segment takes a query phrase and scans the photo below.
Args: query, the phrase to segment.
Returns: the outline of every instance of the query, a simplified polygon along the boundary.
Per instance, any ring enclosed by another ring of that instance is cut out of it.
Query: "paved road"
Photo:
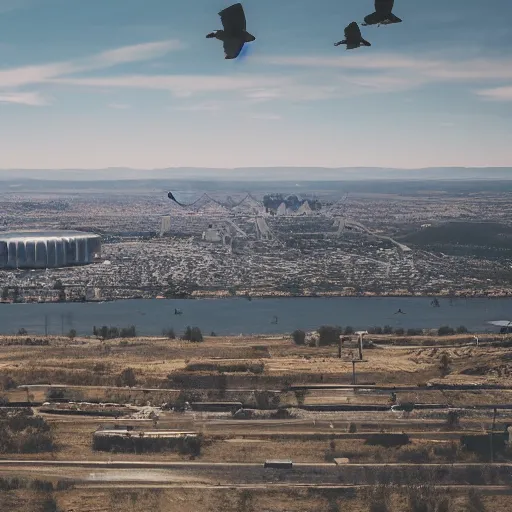
[[[289,487],[301,485],[307,487],[322,485],[347,486],[375,485],[381,482],[403,484],[411,477],[413,482],[424,481],[432,479],[442,486],[463,485],[512,485],[512,463],[500,464],[457,463],[453,464],[347,464],[339,466],[333,463],[295,463],[293,469],[265,469],[262,463],[159,462],[123,461],[104,462],[96,461],[35,461],[3,460],[0,463],[0,474],[25,478],[48,478],[69,479],[78,483],[96,483],[116,485],[120,483],[137,483],[167,485],[217,486],[222,485],[231,487],[245,485],[271,486],[278,484]]]

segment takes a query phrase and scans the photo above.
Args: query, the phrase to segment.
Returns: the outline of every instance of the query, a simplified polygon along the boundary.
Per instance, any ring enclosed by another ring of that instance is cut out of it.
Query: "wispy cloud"
[[[283,118],[279,115],[270,113],[255,113],[250,116],[250,118],[258,120],[266,120],[273,121],[280,120]]]
[[[485,99],[495,101],[512,101],[512,86],[505,86],[503,87],[499,87],[480,90],[475,91],[477,95],[478,95]]]
[[[271,65],[298,69],[311,68],[325,72],[334,72],[339,69],[344,70],[344,74],[336,79],[341,83],[350,84],[363,88],[363,92],[374,91],[378,92],[399,91],[415,88],[434,83],[459,82],[470,84],[507,80],[512,80],[512,58],[476,59],[466,59],[455,56],[451,59],[440,59],[425,55],[412,58],[403,55],[382,53],[383,54],[369,54],[334,57],[310,56],[289,57],[283,56],[261,58],[261,60]],[[479,95],[492,99],[508,99],[512,94],[507,86],[478,92]]]
[[[40,94],[36,92],[23,92],[1,93],[0,91],[0,103],[6,103],[23,105],[32,106],[42,106],[49,105],[51,102]]]
[[[368,70],[372,71],[381,70],[386,71],[393,70],[414,71],[427,78],[442,79],[469,80],[512,79],[512,58],[492,59],[434,59],[428,56],[416,56],[412,58],[398,54],[380,53],[382,54],[367,54],[363,55],[334,57],[329,58],[314,56],[290,57],[283,56],[265,58],[264,61],[270,64],[282,66],[325,68],[337,68],[357,70]]]
[[[115,103],[110,103],[108,106],[113,109],[118,109],[123,110],[132,108],[127,104]]]
[[[15,89],[48,83],[55,79],[76,73],[106,69],[122,64],[145,61],[160,57],[172,51],[183,47],[182,42],[175,40],[161,41],[127,46],[99,53],[90,57],[74,60],[46,64],[5,69],[0,69],[0,94],[7,96],[16,96]]]
[[[204,102],[206,103],[201,103],[190,105],[186,105],[174,107],[173,106],[172,110],[182,111],[197,112],[217,112],[221,110],[221,104],[214,102]]]
[[[166,90],[178,96],[185,97],[195,93],[214,92],[239,92],[278,86],[289,83],[288,79],[277,76],[263,76],[245,75],[227,76],[205,75],[126,75],[120,76],[85,78],[55,78],[50,81],[57,84],[89,87],[112,88],[122,88]]]

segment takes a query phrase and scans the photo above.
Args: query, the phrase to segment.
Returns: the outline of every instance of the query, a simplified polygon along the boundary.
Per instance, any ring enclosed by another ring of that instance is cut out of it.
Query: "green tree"
[[[476,489],[471,489],[469,492],[467,506],[467,512],[486,512],[487,509],[483,501],[482,496],[480,492],[475,490]]]
[[[304,345],[306,337],[306,333],[302,330],[294,330],[292,334],[292,338],[295,344],[298,345]]]
[[[439,368],[441,372],[441,376],[444,377],[449,374],[451,370],[450,366],[451,362],[449,355],[446,352],[441,355]]]
[[[454,329],[448,326],[441,326],[438,330],[438,335],[441,336],[449,336],[455,334],[455,333]]]
[[[308,390],[304,388],[305,389],[296,389],[294,392],[296,399],[297,403],[300,407],[304,405],[305,399],[308,393]]]
[[[7,300],[9,296],[9,289],[8,287],[4,287],[2,291],[2,295],[1,296],[2,300]]]
[[[123,370],[119,376],[118,381],[119,385],[122,386],[134,387],[136,384],[136,378],[134,370],[131,368],[127,368]]]
[[[187,326],[184,333],[182,337],[183,340],[187,341],[191,341],[192,332],[192,328],[189,326]]]
[[[119,334],[121,338],[133,338],[137,336],[136,329],[137,328],[133,325],[129,327],[121,328],[121,329]]]
[[[76,337],[77,333],[78,332],[74,329],[72,329],[68,332],[67,336],[72,340]]]
[[[460,334],[464,334],[468,333],[468,330],[466,326],[462,325],[457,328],[457,333]]]
[[[353,335],[354,333],[354,328],[351,326],[346,326],[344,330],[344,335]]]
[[[202,342],[203,342],[203,336],[201,330],[197,327],[193,327],[191,330],[191,334],[190,341],[195,343]]]
[[[64,286],[61,280],[56,280],[53,286],[53,289],[56,290],[63,290],[64,288]]]
[[[322,346],[330,345],[339,343],[339,338],[342,334],[342,328],[340,327],[327,326],[323,326],[318,329],[319,337],[319,344]]]
[[[168,329],[164,329],[162,333],[163,335],[169,339],[175,339],[176,337],[173,327]]]

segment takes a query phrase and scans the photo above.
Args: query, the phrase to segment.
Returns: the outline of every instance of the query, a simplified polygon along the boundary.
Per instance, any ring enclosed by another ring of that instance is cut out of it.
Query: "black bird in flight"
[[[173,201],[177,204],[183,207],[187,207],[187,205],[185,205],[176,200],[176,199],[171,191],[169,191],[168,194],[168,198]]]
[[[374,25],[386,25],[398,23],[402,23],[402,20],[392,13],[392,11],[394,4],[394,0],[375,0],[375,12],[365,17],[364,20],[363,26]]]
[[[358,48],[362,45],[367,46],[372,46],[369,42],[362,38],[361,32],[357,23],[352,21],[344,30],[345,39],[334,44],[334,46],[338,46],[342,44],[347,44],[347,50]]]
[[[245,43],[255,41],[255,37],[246,31],[246,17],[241,3],[237,3],[219,12],[224,30],[217,30],[207,35],[206,38],[215,38],[223,42],[223,46],[225,54],[225,59],[236,59],[239,55]]]

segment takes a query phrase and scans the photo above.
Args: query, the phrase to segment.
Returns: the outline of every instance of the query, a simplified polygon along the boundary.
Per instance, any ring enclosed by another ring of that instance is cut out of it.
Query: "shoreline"
[[[165,297],[161,296],[151,297],[143,297],[139,296],[129,297],[96,299],[84,300],[50,300],[46,301],[36,300],[24,300],[15,302],[11,300],[0,300],[0,305],[19,304],[60,304],[83,303],[99,303],[142,300],[147,301],[157,300],[168,301],[185,300],[189,301],[205,299],[212,300],[239,299],[250,301],[254,300],[277,299],[303,299],[348,298],[383,299],[387,298],[392,299],[402,298],[407,299],[413,298],[434,299],[448,299],[452,300],[465,299],[507,299],[512,298],[512,290],[505,292],[480,292],[452,295],[440,293],[422,294],[389,293],[379,294],[368,293],[354,294],[350,294],[323,292],[312,294],[288,294],[284,292],[249,294],[251,295],[241,294],[233,295],[228,292],[222,293],[194,293],[188,296]]]

